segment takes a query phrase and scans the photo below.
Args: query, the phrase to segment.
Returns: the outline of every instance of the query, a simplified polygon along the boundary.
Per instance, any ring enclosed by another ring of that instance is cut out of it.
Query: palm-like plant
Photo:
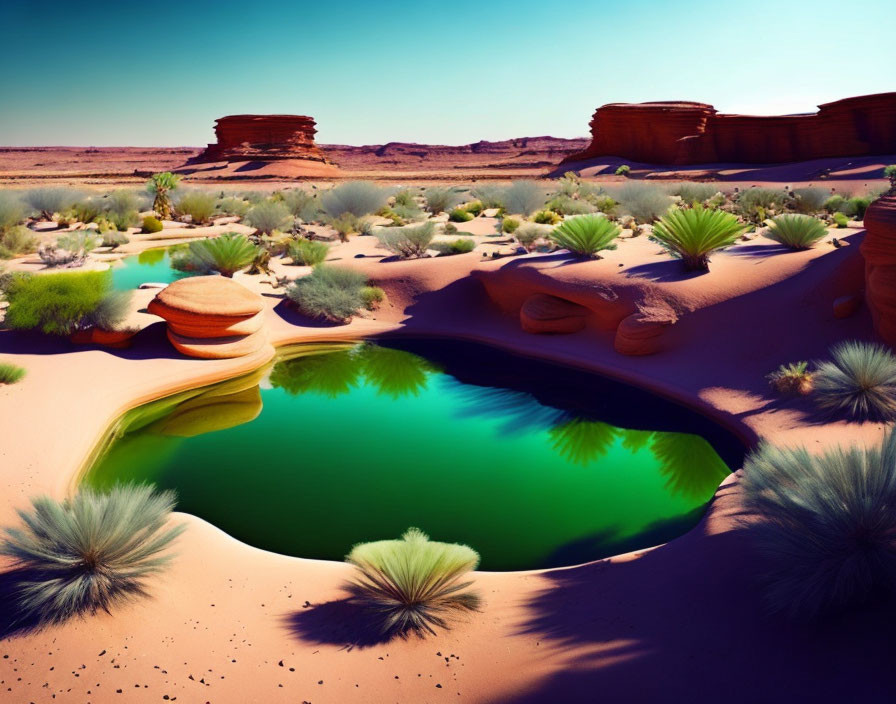
[[[551,234],[551,238],[560,247],[580,256],[594,258],[599,258],[599,251],[616,248],[615,240],[620,231],[619,227],[605,217],[597,215],[582,215],[565,219]]]
[[[460,580],[478,565],[479,555],[466,545],[433,542],[419,529],[411,528],[398,540],[386,540],[356,545],[346,559],[358,569],[358,577],[348,586],[352,596],[379,617],[382,633],[403,635],[413,630],[422,637],[426,632],[435,635],[434,627],[447,628],[446,618],[451,612],[479,610],[480,598],[475,592],[465,591],[473,582]]]
[[[813,377],[819,405],[833,412],[845,412],[848,417],[860,420],[868,419],[890,421],[896,419],[896,357],[885,346],[859,342],[844,342],[831,349],[833,360],[820,363]]]
[[[828,233],[821,221],[809,215],[801,214],[784,214],[767,221],[768,229],[766,236],[795,250],[801,250],[810,248]]]
[[[257,256],[258,247],[245,236],[237,233],[226,233],[214,238],[190,242],[189,253],[200,265],[199,270],[216,271],[225,277],[232,278],[233,274],[251,265]]]
[[[154,194],[153,209],[160,219],[167,219],[171,217],[171,200],[170,195],[172,191],[176,189],[181,177],[170,172],[160,172],[152,175],[147,186],[149,191]]]
[[[709,270],[709,254],[733,244],[747,227],[740,224],[735,216],[720,210],[708,209],[698,204],[689,209],[673,209],[657,221],[653,227],[652,238],[660,244],[673,256],[681,258],[688,270]]]
[[[841,609],[863,602],[878,592],[892,594],[896,586],[896,469],[896,433],[892,429],[878,448],[835,448],[818,455],[803,448],[780,449],[765,445],[745,463],[742,479],[746,508],[761,519],[747,526],[763,557],[767,599],[771,609],[802,619],[812,618],[832,609]]]
[[[176,501],[171,492],[155,493],[149,486],[117,486],[107,493],[82,488],[73,498],[60,502],[47,497],[34,498],[30,511],[18,511],[24,527],[6,529],[0,553],[10,557],[26,576],[18,582],[18,605],[22,618],[35,619],[43,623],[58,623],[76,615],[106,610],[130,597],[145,595],[144,579],[157,572],[170,560],[170,556],[161,554],[183,530],[183,526],[165,527]]]

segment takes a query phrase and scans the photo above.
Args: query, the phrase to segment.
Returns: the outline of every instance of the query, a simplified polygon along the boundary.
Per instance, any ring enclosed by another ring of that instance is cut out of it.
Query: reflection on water
[[[163,246],[159,248],[153,248],[144,250],[137,255],[137,262],[142,265],[149,266],[153,266],[159,264],[165,260],[167,251]]]
[[[325,343],[282,350],[275,364],[245,377],[171,396],[129,412],[115,427],[105,451],[84,480],[101,487],[121,481],[151,482],[179,493],[178,509],[199,515],[246,542],[270,550],[309,557],[340,559],[354,542],[387,537],[417,524],[439,539],[468,542],[481,551],[485,569],[517,569],[579,562],[661,542],[690,528],[729,469],[705,438],[689,433],[624,428],[582,414],[583,402],[568,408],[549,405],[538,392],[466,383],[420,355],[376,344]],[[522,366],[515,378],[539,373]]]

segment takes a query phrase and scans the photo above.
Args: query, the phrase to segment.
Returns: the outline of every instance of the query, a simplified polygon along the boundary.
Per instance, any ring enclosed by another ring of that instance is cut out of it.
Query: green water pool
[[[138,254],[125,257],[119,262],[112,266],[113,285],[118,290],[128,290],[137,288],[142,284],[152,282],[167,284],[191,274],[174,270],[170,265],[169,248],[165,247],[147,249]]]
[[[304,557],[340,560],[358,542],[399,536],[408,526],[417,526],[438,540],[467,543],[481,552],[483,569],[510,570],[574,564],[627,550],[653,545],[685,532],[697,522],[719,483],[742,458],[744,449],[738,440],[699,414],[634,388],[574,369],[511,355],[491,347],[447,340],[301,346],[283,350],[277,363],[252,375],[149,404],[124,415],[83,482],[105,488],[117,482],[145,482],[178,492],[178,509],[201,517],[242,541],[275,552]]]

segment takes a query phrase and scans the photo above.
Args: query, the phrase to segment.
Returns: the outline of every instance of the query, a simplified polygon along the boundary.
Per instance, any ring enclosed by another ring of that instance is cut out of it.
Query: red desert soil
[[[889,634],[890,612],[863,612],[812,628],[787,625],[766,615],[755,583],[757,567],[743,532],[737,475],[723,483],[701,525],[666,545],[566,569],[520,573],[475,573],[485,609],[435,637],[371,643],[353,641],[354,614],[340,600],[348,565],[278,556],[240,544],[205,522],[179,513],[175,519],[190,524],[171,569],[151,582],[152,598],[39,632],[23,633],[0,621],[0,700],[12,702],[209,702],[216,704],[296,702],[662,702],[875,701],[891,690],[896,646]],[[316,339],[357,338],[388,332],[462,336],[618,376],[681,399],[713,415],[746,438],[821,448],[837,442],[871,442],[881,438],[883,426],[821,420],[809,402],[772,395],[763,376],[783,361],[820,358],[834,341],[874,336],[867,307],[844,319],[833,318],[832,300],[862,286],[861,229],[852,229],[839,249],[826,242],[811,251],[781,253],[768,241],[754,240],[714,256],[709,274],[685,278],[645,237],[625,240],[602,260],[575,264],[537,255],[484,262],[478,254],[390,263],[377,260],[373,237],[355,237],[336,254],[368,272],[387,292],[390,304],[368,318],[337,328],[312,327],[267,296],[269,336],[276,345]],[[242,359],[208,361],[179,357],[165,341],[161,323],[145,328],[130,351],[80,349],[0,330],[0,349],[29,370],[24,382],[0,390],[0,525],[8,525],[36,492],[62,497],[110,422],[124,410],[152,398],[248,371],[270,358],[270,348]],[[535,336],[522,331],[518,320],[490,302],[481,280],[513,281],[507,271],[529,267],[543,277],[553,271],[564,286],[635,287],[676,301],[683,312],[663,353],[647,357],[624,357],[613,350],[613,333],[592,326],[568,336]],[[263,293],[272,291],[255,276],[237,279]],[[141,291],[144,306],[156,292]]]

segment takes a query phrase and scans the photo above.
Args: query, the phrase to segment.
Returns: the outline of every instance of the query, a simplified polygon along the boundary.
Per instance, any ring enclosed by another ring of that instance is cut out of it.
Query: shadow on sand
[[[318,645],[335,645],[348,649],[369,647],[386,643],[393,639],[396,635],[382,632],[379,620],[368,610],[352,598],[345,598],[311,606],[286,616],[286,624],[292,634],[306,642]]]

